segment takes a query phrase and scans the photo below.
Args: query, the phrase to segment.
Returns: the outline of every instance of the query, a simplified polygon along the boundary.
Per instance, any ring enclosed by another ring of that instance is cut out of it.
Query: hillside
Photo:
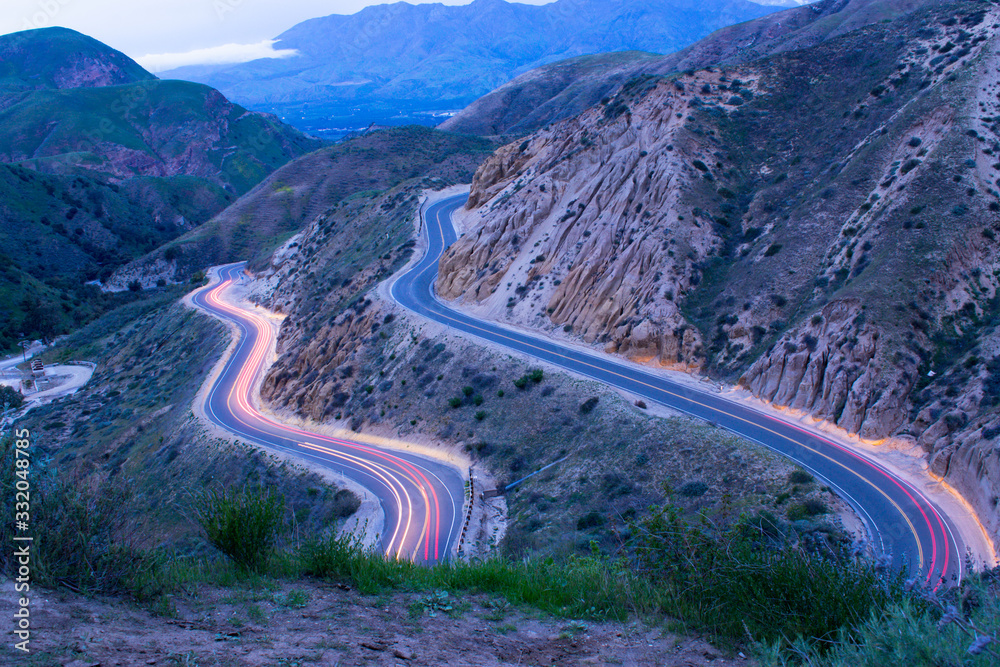
[[[64,89],[111,86],[152,80],[156,78],[125,55],[89,37],[65,28],[52,28],[41,31],[28,31],[0,36],[0,87],[5,92],[0,98],[0,108],[8,106],[11,93],[19,91],[25,92],[40,89]]]
[[[720,29],[711,36],[677,52],[662,56],[639,54],[608,54],[559,62],[527,72],[479,99],[439,126],[443,130],[484,135],[525,135],[547,124],[575,116],[613,92],[631,78],[650,74],[661,75],[712,66],[744,64],[782,52],[813,46],[864,26],[906,14],[917,5],[911,2],[873,3],[868,0],[846,0],[841,2],[818,2]]]
[[[771,13],[777,9],[741,0],[671,0],[606,2],[602,0],[563,0],[539,6],[492,0],[479,0],[463,6],[399,3],[367,7],[353,16],[334,15],[303,22],[277,37],[276,49],[297,49],[299,56],[277,60],[264,60],[233,66],[187,68],[166,72],[163,76],[207,83],[248,107],[275,112],[302,129],[364,127],[373,122],[396,125],[411,122],[434,123],[431,112],[459,109],[523,72],[548,63],[583,55],[625,50],[671,53],[722,27]]]
[[[147,287],[161,281],[186,281],[191,274],[217,264],[253,259],[255,267],[264,264],[272,251],[320,215],[355,194],[386,190],[405,180],[426,175],[452,183],[470,181],[478,166],[495,150],[496,144],[483,139],[451,134],[418,125],[372,132],[304,156],[279,169],[250,192],[207,223],[139,259],[118,271],[110,283],[123,287],[135,279]]]
[[[922,447],[934,472],[944,476],[966,496],[995,533],[1000,526],[995,499],[1000,493],[1000,471],[995,467],[997,349],[997,188],[997,11],[990,3],[892,2],[875,0],[804,8],[822,18],[813,23],[793,22],[773,54],[741,64],[635,77],[604,102],[502,149],[480,169],[474,182],[465,234],[442,261],[438,292],[491,317],[578,339],[644,363],[692,369],[739,381],[757,396],[822,418],[871,440],[892,436]],[[731,53],[731,34],[722,34],[692,48],[692,53]]]
[[[9,349],[18,337],[51,338],[85,322],[126,297],[111,297],[84,283],[108,278],[117,268],[204,223],[283,164],[323,145],[272,118],[234,106],[216,91],[197,84],[159,81],[125,56],[78,32],[53,28],[0,36],[0,163],[0,216],[0,235],[9,261],[0,280],[0,307],[5,315],[0,330],[0,349]]]

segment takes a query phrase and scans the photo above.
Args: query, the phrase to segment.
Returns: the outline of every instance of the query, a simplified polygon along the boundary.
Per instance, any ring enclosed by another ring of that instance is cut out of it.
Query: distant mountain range
[[[296,57],[262,60],[239,65],[181,68],[160,75],[208,84],[247,107],[275,112],[301,129],[316,132],[338,125],[355,126],[369,122],[396,124],[416,120],[435,125],[433,112],[460,109],[518,75],[545,64],[584,55],[626,50],[672,53],[721,28],[766,15],[781,8],[740,0],[563,0],[539,6],[510,3],[503,0],[477,0],[466,6],[399,3],[369,7],[351,16],[335,15],[303,22],[279,36],[274,48],[298,50]]]

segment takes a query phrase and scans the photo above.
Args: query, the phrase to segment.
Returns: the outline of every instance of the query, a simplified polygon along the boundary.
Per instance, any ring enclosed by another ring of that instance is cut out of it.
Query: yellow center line
[[[528,347],[542,353],[577,363],[585,366],[638,384],[661,394],[678,399],[761,429],[790,443],[815,454],[838,466],[863,481],[880,494],[890,503],[904,520],[914,538],[918,551],[918,562],[923,564],[924,558],[922,543],[914,525],[902,508],[881,488],[870,480],[844,464],[813,448],[765,426],[753,422],[737,415],[672,392],[652,384],[630,377],[619,372],[598,366],[582,359],[546,349],[525,340],[506,335],[499,330],[491,330],[451,316],[452,309],[437,302],[445,312],[439,314],[446,319],[483,333]],[[445,240],[440,220],[438,220],[438,229],[441,239],[443,253]]]

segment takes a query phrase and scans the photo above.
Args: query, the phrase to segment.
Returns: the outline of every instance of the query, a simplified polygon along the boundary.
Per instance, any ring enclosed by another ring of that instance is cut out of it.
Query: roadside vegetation
[[[718,526],[703,516],[690,522],[671,504],[629,524],[630,534],[615,555],[603,554],[595,543],[590,554],[558,558],[495,558],[422,567],[363,548],[353,535],[337,536],[335,529],[306,539],[299,531],[281,493],[251,485],[224,488],[190,498],[186,514],[201,527],[202,539],[219,549],[192,558],[142,544],[149,539],[130,511],[132,500],[125,485],[115,482],[77,490],[61,484],[49,470],[39,481],[37,584],[91,594],[126,596],[160,614],[170,615],[170,594],[206,585],[266,587],[270,582],[320,580],[354,588],[364,595],[425,594],[441,599],[442,610],[466,596],[486,594],[560,618],[598,621],[634,619],[706,635],[725,649],[756,652],[766,665],[994,665],[993,645],[1000,622],[1000,579],[995,571],[970,577],[964,584],[935,593],[919,587],[882,563],[850,552],[816,553],[787,541],[772,516],[743,514],[727,526]],[[13,475],[4,473],[1,493],[6,500],[13,492]],[[12,463],[13,442],[3,440],[3,464]],[[4,555],[3,569],[10,576],[15,564]],[[8,522],[2,523],[0,539],[10,538]]]

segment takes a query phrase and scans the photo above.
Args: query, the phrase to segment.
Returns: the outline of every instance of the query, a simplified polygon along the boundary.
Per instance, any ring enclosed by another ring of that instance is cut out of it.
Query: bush
[[[701,496],[708,492],[709,488],[705,482],[701,481],[693,481],[682,486],[678,491],[683,496],[692,498]]]
[[[472,397],[475,392],[474,388],[470,386],[467,386],[463,388],[462,393],[463,393],[465,397]]]
[[[815,555],[775,541],[767,531],[759,530],[744,516],[727,530],[717,530],[707,521],[691,525],[680,518],[680,509],[670,506],[655,511],[649,518],[631,527],[638,568],[661,587],[663,611],[716,636],[738,641],[748,638],[765,642],[790,642],[799,636],[811,644],[829,647],[835,640],[846,640],[854,628],[891,605],[904,599],[904,574],[887,572],[876,563],[840,555],[834,558]]]
[[[487,412],[480,410],[482,411],[477,411],[475,414],[475,419],[480,422],[484,420],[487,416]]]
[[[542,369],[534,369],[530,371],[528,376],[532,382],[536,384],[541,383],[544,378],[544,373]]]
[[[524,389],[529,385],[530,380],[527,376],[523,376],[514,381],[515,387],[519,389]]]
[[[57,477],[55,471],[36,459],[31,493],[33,544],[33,583],[55,589],[61,585],[89,594],[126,595],[139,600],[146,600],[162,592],[165,580],[164,557],[142,550],[139,545],[144,537],[137,522],[132,519],[135,509],[131,487],[123,481],[69,484]],[[16,485],[14,440],[6,438],[0,447],[0,502],[13,509],[15,502]],[[13,556],[13,548],[0,552],[0,569],[10,578],[16,576],[18,564]],[[15,544],[13,521],[0,522],[0,539],[6,544]]]
[[[481,395],[477,395],[473,397],[472,401],[475,406],[480,406],[484,404],[485,400],[483,396]]]
[[[453,397],[449,400],[449,404],[451,408],[456,409],[460,408],[463,404],[463,400],[457,397]]]
[[[599,397],[592,397],[584,401],[580,406],[580,412],[584,414],[588,414],[592,412],[595,408],[599,402]]]
[[[10,409],[16,410],[22,407],[24,403],[24,396],[14,388],[4,385],[0,387],[0,406],[6,406]]]
[[[816,479],[809,473],[802,470],[795,470],[788,475],[788,481],[793,484],[803,485],[813,483]]]
[[[200,498],[195,509],[197,519],[204,530],[209,542],[245,570],[260,573],[265,570],[285,528],[285,501],[282,495],[271,489],[245,487],[239,490],[233,489],[208,492]]]
[[[141,282],[137,280],[132,280],[134,281],[129,282],[127,286],[131,292],[139,292],[142,290],[142,286]]]
[[[804,520],[830,512],[829,508],[821,500],[815,499],[809,499],[803,502],[793,504],[788,508],[787,513],[789,520],[794,521]]]
[[[595,511],[592,511],[582,517],[577,522],[577,530],[582,531],[602,526],[605,524],[606,520],[602,515]]]

